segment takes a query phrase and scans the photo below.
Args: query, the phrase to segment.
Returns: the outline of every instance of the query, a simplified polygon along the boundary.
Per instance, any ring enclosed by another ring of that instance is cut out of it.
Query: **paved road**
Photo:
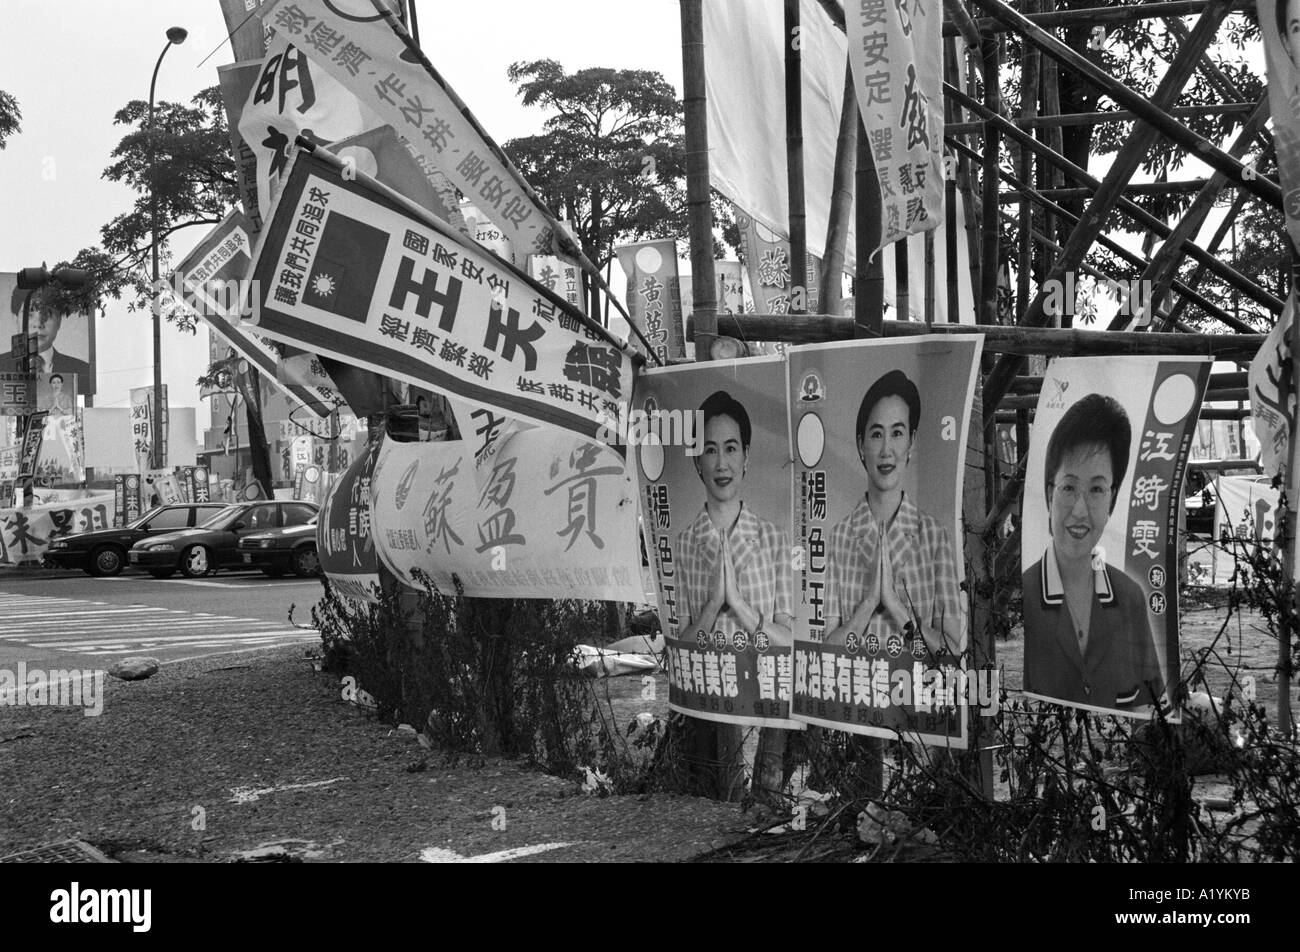
[[[319,635],[309,627],[311,607],[323,592],[318,580],[271,580],[258,573],[225,573],[203,580],[158,580],[129,572],[114,578],[92,578],[81,573],[54,573],[35,576],[0,575],[0,667],[12,670],[22,660],[30,668],[108,668],[119,658],[136,655],[152,656],[165,663],[216,654],[233,653],[297,643],[317,643]],[[295,605],[292,624],[288,619],[290,605]]]

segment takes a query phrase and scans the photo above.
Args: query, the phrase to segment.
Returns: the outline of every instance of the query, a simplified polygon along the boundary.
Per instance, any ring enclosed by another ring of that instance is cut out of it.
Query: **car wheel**
[[[198,578],[214,574],[216,569],[215,559],[212,552],[208,547],[201,545],[195,545],[186,549],[181,558],[181,572],[187,578]]]
[[[295,575],[302,577],[317,577],[320,572],[320,563],[315,545],[308,545],[296,550],[292,557],[292,567]]]
[[[175,572],[175,568],[152,568],[147,571],[154,579],[169,579]]]
[[[104,545],[94,549],[90,556],[90,574],[103,577],[109,577],[119,575],[125,566],[125,553],[120,547],[113,545]]]
[[[281,578],[285,573],[283,568],[276,566],[264,566],[261,570],[263,574],[270,578]]]

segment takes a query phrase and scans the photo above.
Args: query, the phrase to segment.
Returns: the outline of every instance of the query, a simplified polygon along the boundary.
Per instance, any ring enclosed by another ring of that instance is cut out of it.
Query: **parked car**
[[[220,502],[168,505],[155,508],[126,526],[79,533],[51,540],[44,556],[46,567],[83,570],[93,576],[116,576],[127,564],[127,553],[135,543],[144,538],[202,524],[224,508]]]
[[[320,564],[317,551],[316,517],[306,524],[248,534],[239,539],[237,547],[241,561],[240,567],[251,568],[256,567],[269,577],[278,578],[290,571],[298,577],[317,577],[320,573]]]
[[[155,578],[167,578],[179,571],[189,579],[213,574],[222,566],[234,567],[243,561],[237,549],[238,540],[244,536],[272,529],[304,525],[315,517],[318,507],[313,503],[298,501],[262,501],[230,504],[199,527],[145,538],[132,547],[128,554],[129,565],[147,570]]]

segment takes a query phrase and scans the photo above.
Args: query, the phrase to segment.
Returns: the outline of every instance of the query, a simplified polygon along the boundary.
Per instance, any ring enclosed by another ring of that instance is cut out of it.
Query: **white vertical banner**
[[[937,228],[943,219],[944,185],[942,156],[943,120],[942,5],[929,0],[852,0],[844,6],[849,57],[859,107],[875,163],[882,201],[881,247],[907,235]]]

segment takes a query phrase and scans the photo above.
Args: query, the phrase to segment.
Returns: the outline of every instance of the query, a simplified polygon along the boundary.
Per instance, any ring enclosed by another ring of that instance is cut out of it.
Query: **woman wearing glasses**
[[[1051,542],[1042,558],[1023,574],[1025,657],[1024,689],[1034,694],[1093,707],[1121,709],[1156,704],[1164,689],[1142,590],[1118,568],[1107,563],[1098,543],[1114,507],[1130,461],[1131,425],[1123,408],[1113,398],[1090,393],[1068,409],[1052,432],[1046,452],[1045,486]]]

